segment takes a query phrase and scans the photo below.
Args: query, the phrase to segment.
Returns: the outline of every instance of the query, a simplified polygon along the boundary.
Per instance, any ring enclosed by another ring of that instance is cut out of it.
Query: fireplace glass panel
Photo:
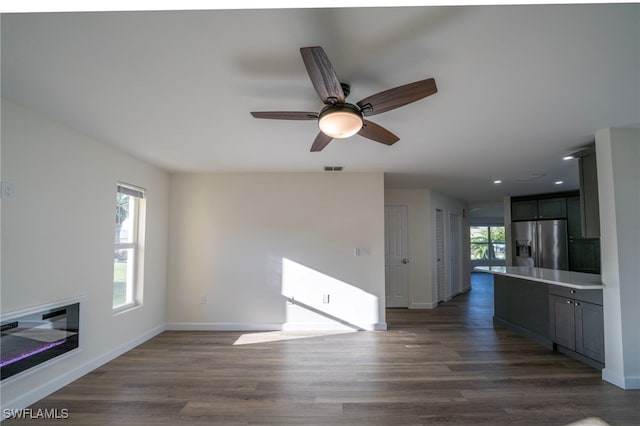
[[[1,331],[0,344],[0,375],[3,380],[55,358],[79,347],[79,302],[43,310],[33,313],[3,320],[0,326]]]

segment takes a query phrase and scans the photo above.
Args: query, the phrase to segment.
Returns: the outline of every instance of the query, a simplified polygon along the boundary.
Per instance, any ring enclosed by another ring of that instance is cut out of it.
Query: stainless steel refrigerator
[[[568,270],[568,249],[567,224],[565,219],[558,220],[549,220],[514,222],[512,224],[512,232],[513,262],[514,266],[528,266],[553,269]]]

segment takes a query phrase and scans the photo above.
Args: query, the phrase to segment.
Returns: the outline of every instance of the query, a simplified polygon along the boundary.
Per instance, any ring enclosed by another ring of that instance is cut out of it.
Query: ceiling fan
[[[300,120],[318,120],[320,131],[311,147],[311,152],[321,151],[335,138],[346,138],[356,134],[387,145],[391,145],[398,141],[398,137],[386,129],[364,118],[365,117],[389,111],[431,95],[437,92],[435,80],[431,78],[407,84],[374,94],[354,104],[345,101],[350,92],[350,85],[339,81],[335,71],[322,47],[318,46],[300,48],[303,61],[315,89],[325,106],[320,112],[280,111],[250,112],[253,117],[267,119]]]

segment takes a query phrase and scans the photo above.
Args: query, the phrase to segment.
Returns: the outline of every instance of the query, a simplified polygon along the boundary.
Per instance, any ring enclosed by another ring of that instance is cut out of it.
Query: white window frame
[[[470,257],[470,261],[488,261],[492,262],[497,261],[505,261],[505,259],[499,259],[495,257],[495,252],[493,244],[505,244],[505,250],[506,248],[506,241],[500,241],[494,242],[491,238],[491,228],[505,228],[505,225],[495,224],[471,224],[468,228],[476,227],[480,227],[487,228],[488,235],[487,238],[487,242],[485,243],[470,242],[469,246],[471,250],[471,248],[474,244],[478,244],[487,245],[487,249],[488,259],[474,259]],[[506,235],[504,239],[506,240]]]
[[[127,262],[131,262],[131,268],[127,268],[126,289],[126,299],[125,303],[117,306],[113,305],[115,285],[112,288],[112,310],[114,314],[123,312],[142,304],[141,292],[142,282],[142,252],[141,247],[144,241],[144,234],[142,231],[144,227],[144,211],[145,189],[119,181],[117,185],[116,198],[118,193],[129,195],[129,213],[132,220],[132,236],[131,241],[122,243],[118,242],[114,242],[114,252],[118,250],[130,250],[131,259],[127,258]]]

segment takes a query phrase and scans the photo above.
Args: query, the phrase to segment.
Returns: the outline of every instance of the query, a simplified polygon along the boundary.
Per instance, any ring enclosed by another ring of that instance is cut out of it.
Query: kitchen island
[[[487,267],[482,266],[473,268],[475,271],[488,273],[550,284],[577,289],[590,290],[603,290],[603,286],[600,275],[569,271],[541,268],[522,266],[495,266]]]
[[[600,275],[532,267],[475,267],[474,271],[494,274],[494,323],[516,332],[548,348],[562,352],[596,368],[602,368],[604,364],[604,333],[602,309],[602,285]]]

